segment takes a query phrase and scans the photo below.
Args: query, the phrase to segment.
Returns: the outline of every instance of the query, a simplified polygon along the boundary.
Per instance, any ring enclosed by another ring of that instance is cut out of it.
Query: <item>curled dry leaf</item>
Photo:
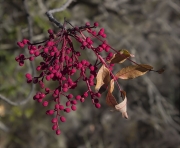
[[[124,79],[132,79],[145,74],[147,72],[153,69],[153,67],[149,65],[144,64],[141,64],[137,65],[133,65],[126,67],[122,69],[115,75],[117,78]]]
[[[110,74],[109,69],[104,66],[106,65],[102,65],[97,74],[96,78],[97,82],[95,88],[96,92],[97,90],[97,93],[102,85],[108,86],[110,81]]]
[[[98,92],[98,93],[102,94],[103,93],[107,90],[108,86],[104,84],[100,87],[100,88]]]
[[[120,103],[116,105],[115,106],[116,110],[120,111],[122,113],[122,117],[128,119],[127,108],[127,103],[126,92],[125,91],[121,91],[121,94],[123,98],[123,101]]]
[[[109,106],[114,107],[116,107],[114,106],[118,104],[115,98],[112,93],[114,89],[114,82],[113,78],[110,82],[110,83],[107,96],[106,97],[106,102]]]
[[[127,50],[123,49],[124,50],[120,50],[119,53],[114,54],[112,58],[107,62],[111,64],[118,63],[123,63],[127,58],[131,56],[131,55]]]

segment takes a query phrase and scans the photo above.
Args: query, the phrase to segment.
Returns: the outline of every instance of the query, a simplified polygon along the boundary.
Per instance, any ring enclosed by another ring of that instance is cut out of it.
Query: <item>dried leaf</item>
[[[123,98],[123,101],[120,103],[116,105],[115,106],[116,110],[120,111],[122,113],[122,117],[128,119],[127,108],[127,103],[126,92],[125,91],[121,91],[121,94]]]
[[[112,58],[107,62],[111,64],[118,63],[123,63],[127,58],[131,56],[131,55],[127,50],[123,49],[124,50],[120,50],[119,53],[114,54]]]
[[[107,87],[109,85],[110,79],[110,74],[109,69],[104,66],[106,65],[102,65],[102,66],[99,70],[96,77],[97,82],[95,88],[96,91],[99,91],[100,88],[104,83]]]
[[[100,88],[98,92],[98,93],[102,94],[103,93],[107,90],[108,86],[104,84],[100,87]]]
[[[132,79],[145,74],[147,72],[151,70],[152,68],[153,70],[153,67],[149,65],[141,64],[137,65],[132,65],[124,68],[119,71],[115,76],[121,79]]]
[[[109,86],[108,93],[106,97],[106,102],[109,106],[114,107],[116,107],[114,106],[118,104],[115,98],[112,93],[114,89],[114,80],[112,79]]]

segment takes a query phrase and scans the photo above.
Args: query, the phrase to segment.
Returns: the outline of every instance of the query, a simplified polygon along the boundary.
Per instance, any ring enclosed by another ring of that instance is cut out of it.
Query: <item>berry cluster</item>
[[[100,108],[99,98],[102,97],[100,93],[93,90],[92,88],[95,84],[94,79],[96,78],[99,65],[105,64],[107,68],[111,71],[113,66],[113,64],[106,62],[112,58],[113,54],[110,50],[112,49],[107,43],[105,39],[106,35],[103,27],[97,33],[95,29],[99,24],[95,22],[92,27],[89,22],[83,26],[79,27],[74,27],[67,29],[64,27],[55,34],[52,29],[48,30],[49,35],[48,39],[42,42],[33,44],[26,39],[24,39],[16,44],[21,48],[25,48],[23,47],[27,44],[30,56],[25,58],[25,55],[21,54],[14,59],[20,64],[18,65],[23,66],[25,60],[33,61],[37,57],[42,57],[42,62],[35,68],[39,72],[39,76],[33,76],[28,73],[25,75],[27,79],[27,83],[39,84],[43,90],[42,92],[38,92],[34,95],[33,99],[40,103],[45,107],[49,105],[50,101],[54,101],[55,103],[54,108],[46,111],[46,115],[54,115],[53,119],[51,120],[52,124],[52,129],[55,130],[57,135],[61,133],[58,122],[65,122],[66,118],[63,116],[61,111],[68,113],[77,109],[76,105],[79,102],[84,102],[89,95],[93,103],[96,108]],[[86,50],[92,50],[97,58],[96,62],[93,64],[88,61],[84,59],[80,61],[81,51]],[[75,96],[69,92],[70,89],[75,89],[79,83],[80,80],[84,81],[88,89],[82,94]],[[52,90],[45,86],[45,81],[54,81],[58,82],[58,86]],[[73,45],[75,41],[79,43],[80,47],[79,49],[75,49]],[[101,44],[96,47],[93,41],[95,38]],[[46,99],[46,95],[53,95],[51,100]],[[67,99],[64,105],[61,100],[65,97]],[[102,57],[102,53],[106,53],[107,57]]]

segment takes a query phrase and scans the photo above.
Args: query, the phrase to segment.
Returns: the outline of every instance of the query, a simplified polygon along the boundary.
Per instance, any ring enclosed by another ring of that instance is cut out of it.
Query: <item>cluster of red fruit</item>
[[[52,30],[48,30],[49,35],[48,39],[42,42],[33,44],[26,39],[24,39],[16,44],[21,48],[25,48],[23,47],[27,44],[30,56],[26,58],[22,53],[14,59],[20,64],[18,65],[23,66],[25,60],[33,61],[37,57],[42,57],[42,62],[35,68],[39,72],[39,76],[33,76],[28,73],[25,75],[27,79],[27,83],[39,84],[44,91],[38,92],[34,95],[33,99],[41,103],[44,107],[48,106],[50,100],[55,102],[54,108],[46,112],[47,115],[54,115],[54,116],[51,122],[53,123],[52,129],[55,130],[57,135],[61,133],[59,128],[58,121],[65,122],[66,118],[63,116],[61,111],[68,113],[76,110],[76,106],[78,102],[84,102],[87,97],[90,96],[92,101],[96,108],[100,108],[99,98],[101,97],[101,94],[93,90],[91,86],[95,86],[94,80],[96,77],[98,69],[98,66],[104,64],[103,61],[108,61],[114,55],[110,51],[110,47],[103,38],[107,38],[103,27],[97,33],[95,30],[99,23],[95,23],[92,27],[88,22],[84,26],[78,27],[73,27],[69,29],[65,29],[65,27],[59,30],[58,33],[54,33]],[[86,60],[80,60],[81,51],[87,49],[91,49],[97,57],[96,63],[92,64]],[[86,83],[87,89],[84,93],[79,95],[75,96],[68,91],[71,89],[75,89],[77,86],[80,79]],[[55,81],[59,84],[56,88],[52,90],[45,86],[45,81]],[[75,49],[73,41],[77,41],[80,45],[80,49]],[[93,40],[95,39],[99,40],[101,45],[95,47]],[[47,94],[52,94],[52,98],[53,99],[49,100],[45,98]],[[67,98],[65,105],[61,102],[63,97]],[[103,58],[101,54],[103,51],[107,56]],[[114,64],[108,64],[110,71],[113,65]],[[78,73],[80,75],[77,77]]]

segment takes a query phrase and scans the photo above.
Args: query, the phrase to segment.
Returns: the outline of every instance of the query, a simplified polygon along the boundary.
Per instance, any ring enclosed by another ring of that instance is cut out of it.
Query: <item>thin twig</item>
[[[35,86],[32,82],[31,87],[31,89],[28,95],[23,101],[17,102],[12,101],[8,98],[0,94],[0,98],[10,104],[15,106],[22,105],[26,104],[29,100],[31,98],[32,94],[33,93],[35,89]],[[27,0],[23,0],[23,2],[25,10],[27,17],[28,27],[29,35],[29,39],[31,43],[33,37],[33,33],[32,20],[28,10]],[[30,64],[31,70],[32,70],[32,74],[33,76],[36,75],[35,72],[35,66],[33,60]]]
[[[50,10],[45,13],[51,22],[52,22],[57,26],[60,28],[63,28],[63,25],[58,21],[54,18],[52,14],[58,12],[65,10],[71,3],[73,0],[67,0],[67,2],[63,5],[62,6],[62,7],[55,9]]]

